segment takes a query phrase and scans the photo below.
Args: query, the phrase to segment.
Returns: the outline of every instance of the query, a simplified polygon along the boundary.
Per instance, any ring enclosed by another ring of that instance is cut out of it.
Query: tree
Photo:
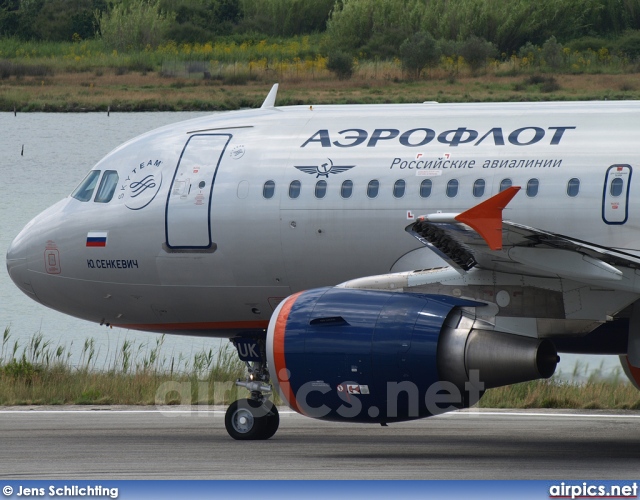
[[[546,40],[542,47],[543,58],[548,66],[555,69],[559,68],[563,63],[563,49],[562,45],[557,42],[555,36],[551,36],[548,40]]]
[[[161,11],[157,2],[153,0],[132,0],[128,6],[117,4],[107,13],[100,15],[99,26],[102,38],[107,45],[120,51],[133,48],[138,49],[144,48],[148,45],[154,47],[165,41],[168,30],[175,19],[175,14],[166,14]]]
[[[434,65],[439,59],[440,55],[440,50],[436,41],[429,32],[416,32],[404,41],[400,46],[399,50],[402,63],[404,69],[413,74],[415,78],[419,78],[421,72],[425,67]]]
[[[485,65],[488,58],[495,57],[497,54],[497,49],[492,43],[482,38],[472,35],[466,40],[465,40],[460,49],[460,53],[470,67],[474,75],[481,67]]]
[[[20,4],[19,0],[0,0],[0,37],[7,37],[18,36],[20,20]]]
[[[75,33],[82,39],[89,39],[94,38],[97,28],[97,24],[95,16],[95,11],[106,10],[106,2],[99,3],[92,0],[49,0],[43,6],[36,17],[33,29],[38,39],[52,41],[71,41]]]
[[[0,36],[7,37],[15,37],[22,40],[38,39],[40,38],[36,30],[36,19],[44,4],[44,0],[35,0],[27,2],[22,2],[19,0],[0,0]]]

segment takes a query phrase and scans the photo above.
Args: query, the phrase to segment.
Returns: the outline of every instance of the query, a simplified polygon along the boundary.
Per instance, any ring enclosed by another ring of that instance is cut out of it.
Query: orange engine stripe
[[[636,383],[636,385],[640,387],[640,368],[634,366],[629,362],[628,357],[625,357],[626,362],[629,369],[629,371]]]
[[[288,298],[279,313],[274,330],[273,345],[273,350],[275,370],[282,393],[287,400],[291,408],[299,413],[304,414],[299,407],[294,393],[290,384],[286,369],[285,348],[285,336],[286,324],[292,307],[298,297],[303,292],[298,292]]]

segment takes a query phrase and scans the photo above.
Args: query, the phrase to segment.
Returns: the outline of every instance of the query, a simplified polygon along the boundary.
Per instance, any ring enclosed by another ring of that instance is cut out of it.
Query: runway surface
[[[279,432],[269,441],[241,442],[232,440],[224,430],[224,411],[180,412],[167,416],[153,409],[115,408],[97,410],[53,409],[0,410],[0,479],[625,479],[636,478],[640,469],[640,412],[550,411],[504,411],[458,412],[428,419],[387,426],[326,423],[283,411]]]

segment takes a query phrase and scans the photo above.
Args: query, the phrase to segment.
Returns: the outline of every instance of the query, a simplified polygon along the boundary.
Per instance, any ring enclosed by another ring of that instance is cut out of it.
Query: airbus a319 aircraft
[[[633,171],[639,167],[640,102],[360,105],[275,107],[276,84],[260,109],[217,114],[157,129],[119,146],[95,165],[71,195],[35,217],[13,241],[7,253],[8,272],[17,286],[32,299],[67,314],[109,326],[163,333],[230,338],[247,366],[247,379],[236,382],[252,395],[230,405],[224,423],[234,439],[267,439],[275,434],[280,418],[269,397],[276,388],[291,408],[311,417],[348,422],[389,423],[432,415],[474,404],[485,389],[553,375],[560,352],[618,354],[627,375],[637,386],[640,375],[640,176]]]

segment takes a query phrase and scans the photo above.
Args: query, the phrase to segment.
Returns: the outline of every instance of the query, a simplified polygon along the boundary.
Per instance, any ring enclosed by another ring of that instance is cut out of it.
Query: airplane
[[[587,102],[276,106],[277,83],[259,109],[221,113],[163,127],[127,141],[98,162],[70,195],[32,219],[12,242],[7,252],[7,270],[18,288],[33,300],[64,313],[108,326],[159,333],[229,338],[247,367],[246,379],[235,382],[251,394],[229,405],[224,422],[230,437],[240,440],[270,439],[277,431],[280,417],[271,397],[276,390],[293,410],[311,417],[342,422],[390,423],[429,416],[473,405],[486,389],[553,376],[560,353],[617,354],[630,381],[640,385],[640,176],[632,176],[640,161],[637,150],[639,102]]]

